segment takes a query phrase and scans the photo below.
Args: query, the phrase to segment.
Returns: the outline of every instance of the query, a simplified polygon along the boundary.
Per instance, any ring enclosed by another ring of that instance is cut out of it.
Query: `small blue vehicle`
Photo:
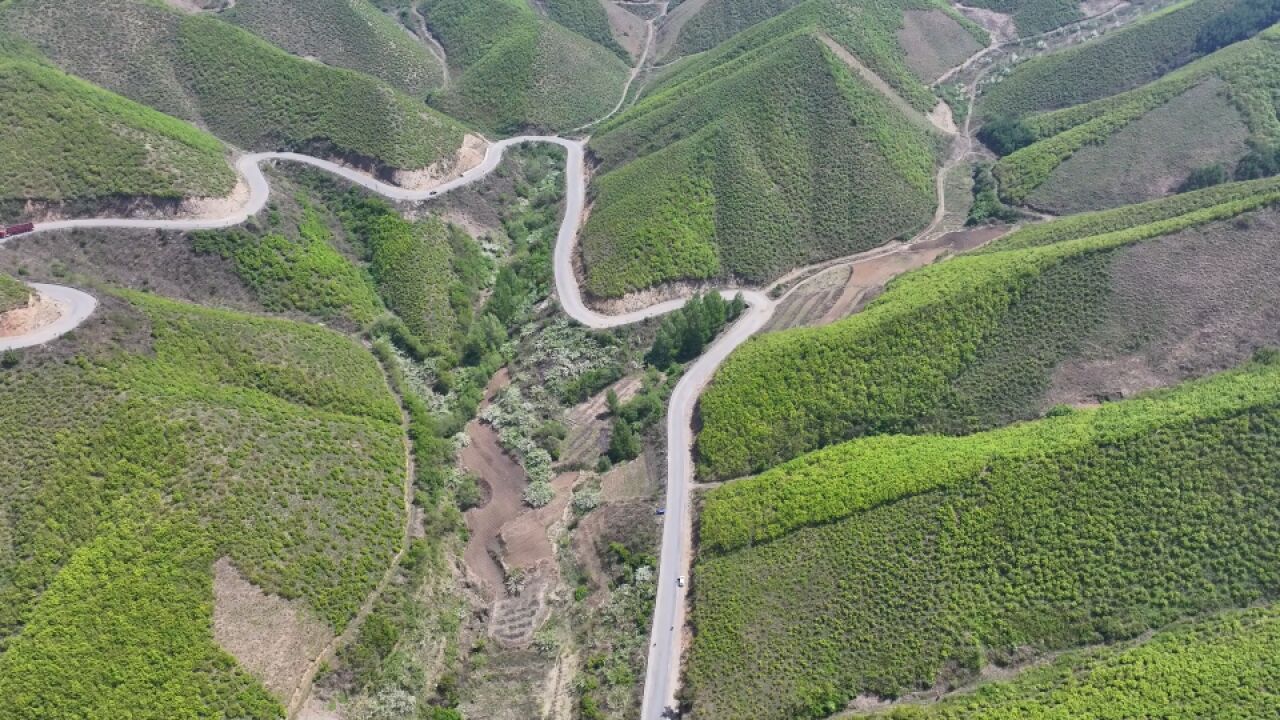
[[[655,514],[659,516],[664,516],[666,511],[664,507],[659,507],[658,509],[657,507]]]

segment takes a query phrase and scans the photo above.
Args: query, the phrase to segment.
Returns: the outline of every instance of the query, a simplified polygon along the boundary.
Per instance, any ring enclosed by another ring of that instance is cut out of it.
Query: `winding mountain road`
[[[4,351],[25,348],[44,344],[64,335],[77,327],[92,314],[97,305],[97,300],[92,296],[78,289],[62,286],[37,283],[33,283],[29,286],[45,301],[51,301],[60,307],[61,313],[55,321],[20,335],[16,335],[0,338],[0,351]]]
[[[566,148],[566,208],[554,250],[554,276],[557,295],[566,314],[589,328],[604,329],[627,325],[666,314],[683,306],[687,299],[669,300],[637,311],[613,315],[600,314],[585,305],[574,267],[577,239],[585,208],[586,184],[584,141],[552,136],[518,136],[491,143],[482,162],[457,178],[427,190],[409,190],[382,182],[358,171],[317,157],[287,152],[252,153],[242,156],[235,165],[249,187],[249,198],[241,209],[223,217],[167,220],[132,218],[104,218],[61,220],[37,224],[31,234],[78,229],[111,228],[149,230],[188,231],[225,228],[240,225],[266,207],[271,188],[262,168],[265,164],[280,161],[304,164],[329,172],[391,200],[418,201],[431,199],[478,181],[498,167],[507,149],[527,143],[551,143]],[[721,293],[729,298],[741,291],[748,306],[740,319],[691,365],[674,389],[668,412],[668,484],[660,568],[642,715],[645,720],[660,718],[668,707],[674,707],[682,653],[686,588],[678,585],[675,578],[688,574],[692,556],[692,516],[690,500],[693,481],[692,422],[697,398],[722,360],[766,324],[776,304],[759,290],[726,290]],[[88,299],[76,306],[93,310],[94,298],[69,288],[58,288],[59,292],[73,293]]]

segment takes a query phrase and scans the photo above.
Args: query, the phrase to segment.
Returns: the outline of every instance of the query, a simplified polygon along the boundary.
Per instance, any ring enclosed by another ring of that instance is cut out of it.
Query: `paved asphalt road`
[[[678,587],[676,577],[690,575],[692,523],[690,495],[694,471],[692,456],[692,420],[697,398],[721,362],[736,348],[766,324],[774,309],[774,302],[760,291],[741,291],[748,304],[747,312],[686,371],[674,390],[668,412],[668,478],[665,515],[656,600],[641,719],[660,719],[667,708],[674,707],[683,647],[686,588]],[[551,136],[518,136],[490,144],[482,163],[453,180],[429,190],[414,191],[383,183],[365,174],[325,160],[295,153],[272,152],[243,155],[236,167],[250,187],[249,200],[241,210],[221,218],[174,220],[132,219],[81,219],[39,223],[34,233],[81,228],[128,228],[184,231],[223,228],[241,224],[265,207],[271,190],[260,165],[273,161],[297,162],[322,169],[391,199],[418,201],[433,198],[483,178],[499,165],[507,148],[527,143],[551,143],[564,147],[568,153],[566,171],[566,210],[554,251],[555,284],[561,306],[570,317],[591,328],[602,329],[626,325],[668,313],[684,305],[685,299],[672,300],[622,315],[602,315],[585,306],[573,265],[578,234],[585,206],[586,184],[583,141]],[[27,344],[46,342],[79,324],[97,305],[93,298],[74,289],[51,286],[36,287],[71,301],[74,311],[64,318],[71,325]],[[739,291],[722,291],[729,298]],[[61,320],[47,331],[65,324]]]
[[[30,347],[47,343],[73,330],[92,314],[97,305],[96,298],[77,289],[61,286],[35,283],[29,285],[40,295],[58,302],[66,309],[55,322],[23,335],[0,338],[0,351]]]

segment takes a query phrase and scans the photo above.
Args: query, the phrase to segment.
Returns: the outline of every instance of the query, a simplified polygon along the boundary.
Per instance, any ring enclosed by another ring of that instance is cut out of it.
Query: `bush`
[[[1226,168],[1219,164],[1215,164],[1204,167],[1196,168],[1178,188],[1178,192],[1187,192],[1214,186],[1227,182],[1229,178]]]

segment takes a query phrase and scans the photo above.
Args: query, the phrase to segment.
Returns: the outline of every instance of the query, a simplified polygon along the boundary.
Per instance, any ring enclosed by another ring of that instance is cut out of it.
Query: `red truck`
[[[21,234],[34,231],[34,223],[22,223],[5,227],[0,227],[0,238],[10,237]]]

